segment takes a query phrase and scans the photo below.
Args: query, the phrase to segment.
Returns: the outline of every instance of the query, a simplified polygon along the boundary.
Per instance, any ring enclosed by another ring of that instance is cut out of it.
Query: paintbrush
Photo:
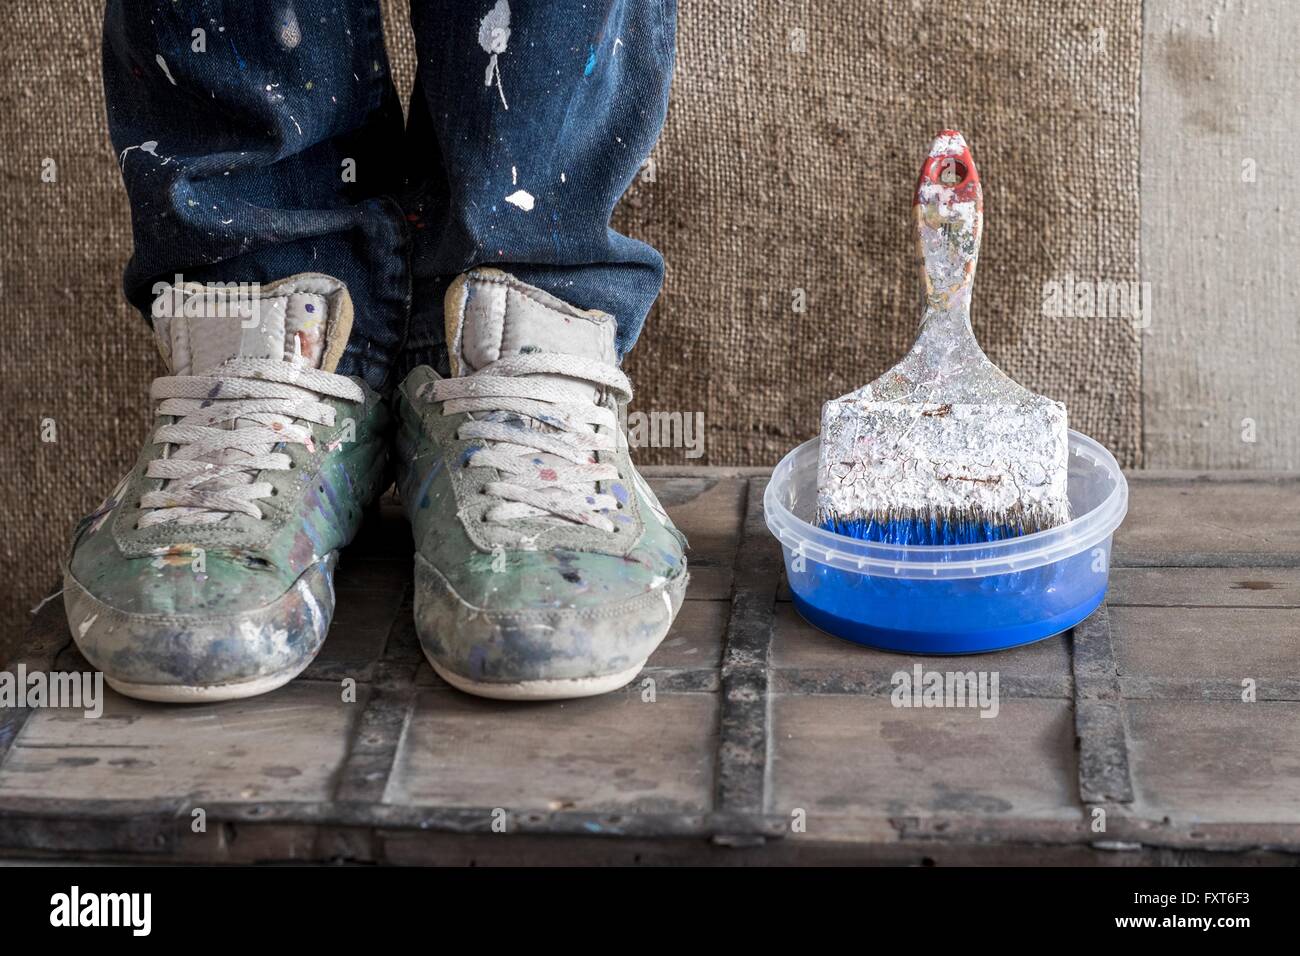
[[[983,220],[982,186],[968,147],[958,131],[945,130],[935,139],[921,171],[913,203],[924,286],[924,312],[919,337],[906,357],[881,377],[857,391],[826,403],[823,409],[818,478],[817,521],[821,527],[850,537],[899,544],[957,544],[1000,540],[1056,526],[1069,520],[1067,414],[1063,404],[1028,391],[996,367],[978,346],[971,326],[970,303]]]

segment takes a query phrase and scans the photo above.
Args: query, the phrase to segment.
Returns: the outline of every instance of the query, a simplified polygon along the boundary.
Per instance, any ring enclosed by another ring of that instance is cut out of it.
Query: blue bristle
[[[846,519],[832,518],[821,521],[820,527],[838,534],[858,539],[898,545],[953,545],[990,542],[1023,535],[1024,528],[984,521],[966,520],[954,521],[937,518],[921,519],[878,521],[873,519]]]

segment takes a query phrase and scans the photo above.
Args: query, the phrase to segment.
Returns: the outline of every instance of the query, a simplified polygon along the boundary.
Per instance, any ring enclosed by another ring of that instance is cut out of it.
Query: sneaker
[[[383,489],[387,412],[378,395],[359,379],[334,374],[352,326],[352,303],[342,282],[323,275],[303,274],[259,288],[168,287],[153,305],[155,335],[170,375],[155,380],[150,391],[160,421],[133,467],[99,509],[78,523],[64,573],[64,603],[72,635],[85,657],[123,695],[153,701],[213,701],[253,696],[283,685],[304,669],[321,648],[334,609],[333,572],[339,551],[359,530],[364,507]]]
[[[688,586],[685,540],[631,462],[619,420],[631,396],[630,383],[616,365],[614,317],[576,308],[499,270],[483,268],[456,278],[446,294],[446,322],[452,377],[444,379],[428,366],[414,369],[398,391],[398,482],[415,535],[415,624],[425,655],[441,678],[465,692],[500,699],[559,699],[597,695],[631,682],[667,633]]]

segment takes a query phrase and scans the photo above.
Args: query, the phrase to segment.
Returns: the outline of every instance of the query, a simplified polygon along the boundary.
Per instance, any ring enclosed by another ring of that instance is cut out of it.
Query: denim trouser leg
[[[603,309],[617,317],[619,356],[632,347],[663,280],[663,258],[650,246],[614,232],[609,226],[611,212],[653,146],[664,122],[674,51],[676,0],[587,0],[583,3],[529,0],[411,0],[419,65],[405,153],[414,194],[407,216],[413,228],[413,302],[408,361],[444,366],[442,293],[453,276],[476,265],[499,266],[579,307]]]
[[[379,388],[392,370],[404,336],[410,288],[404,222],[391,196],[400,190],[401,109],[389,75],[377,0],[108,0],[105,19],[104,70],[109,126],[131,203],[135,248],[124,279],[129,300],[146,312],[156,284],[182,274],[187,281],[267,281],[305,271],[325,272],[347,282],[355,304],[355,327],[339,371],[362,376]]]

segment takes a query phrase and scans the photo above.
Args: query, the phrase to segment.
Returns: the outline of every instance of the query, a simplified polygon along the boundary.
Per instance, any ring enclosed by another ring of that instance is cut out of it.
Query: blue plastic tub
[[[819,439],[812,439],[790,452],[777,467],[764,495],[766,524],[783,546],[786,571],[796,608],[811,624],[841,638],[887,650],[915,654],[965,654],[992,651],[1034,642],[1064,631],[1086,618],[1102,601],[1107,589],[1112,536],[1127,512],[1128,488],[1117,462],[1102,445],[1071,430],[1068,492],[1074,519],[1051,530],[997,542],[947,546],[899,546],[845,537],[814,526]]]

